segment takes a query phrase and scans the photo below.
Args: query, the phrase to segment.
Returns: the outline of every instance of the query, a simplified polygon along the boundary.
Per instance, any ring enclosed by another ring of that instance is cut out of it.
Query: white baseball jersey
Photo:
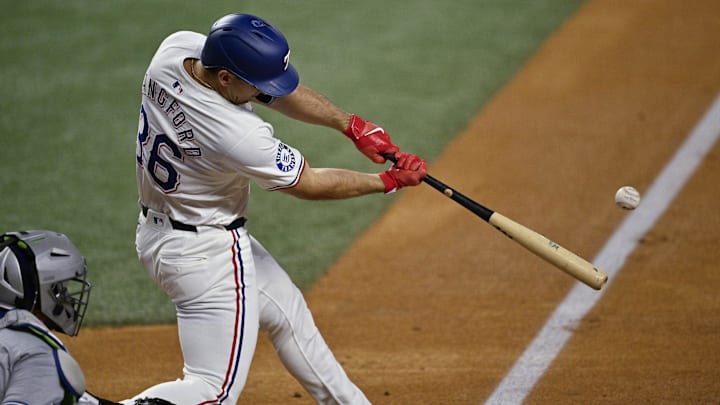
[[[250,180],[267,190],[291,187],[297,183],[304,167],[304,158],[299,151],[281,142],[273,136],[273,127],[254,113],[250,104],[233,105],[216,92],[197,83],[183,68],[183,61],[188,58],[199,58],[206,36],[196,33],[184,31],[170,35],[162,44],[150,64],[142,83],[142,108],[140,114],[137,157],[138,192],[142,203],[180,222],[192,225],[225,225],[246,214]]]

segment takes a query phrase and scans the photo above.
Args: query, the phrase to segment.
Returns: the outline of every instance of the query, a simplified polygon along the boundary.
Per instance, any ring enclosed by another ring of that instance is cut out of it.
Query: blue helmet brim
[[[282,75],[266,81],[257,81],[251,84],[263,93],[275,97],[280,97],[287,96],[295,90],[299,84],[299,75],[296,69],[289,63],[288,67]]]

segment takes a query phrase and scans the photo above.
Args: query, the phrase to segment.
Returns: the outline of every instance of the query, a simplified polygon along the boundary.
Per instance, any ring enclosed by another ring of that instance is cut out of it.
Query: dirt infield
[[[699,0],[690,3],[662,0],[612,2],[596,0],[588,2],[546,42],[515,79],[485,107],[430,168],[431,173],[479,201],[547,235],[591,260],[627,214],[612,203],[615,190],[626,183],[645,191],[720,91],[720,2]],[[405,190],[388,212],[369,228],[306,296],[322,332],[349,374],[375,404],[479,404],[489,396],[574,283],[572,279],[511,242],[482,221],[427,187]],[[578,325],[573,336],[528,397],[527,403],[718,403],[720,399],[720,271],[720,203],[720,145],[715,145],[678,197],[633,252],[596,307]],[[178,378],[182,367],[174,326],[86,329],[68,344],[86,371],[89,389],[113,398],[125,398],[158,381]],[[262,333],[242,404],[310,404],[314,402],[283,369]],[[384,252],[387,241],[393,241],[393,252],[370,257],[365,252]]]

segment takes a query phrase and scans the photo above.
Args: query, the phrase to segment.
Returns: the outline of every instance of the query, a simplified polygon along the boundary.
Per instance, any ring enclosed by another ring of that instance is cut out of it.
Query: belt
[[[173,229],[178,230],[193,232],[197,232],[197,226],[187,224],[180,222],[168,217],[169,220]],[[227,230],[233,230],[244,226],[246,222],[246,218],[240,217],[231,223],[227,225],[222,226]],[[141,205],[143,215],[147,217],[148,207]]]

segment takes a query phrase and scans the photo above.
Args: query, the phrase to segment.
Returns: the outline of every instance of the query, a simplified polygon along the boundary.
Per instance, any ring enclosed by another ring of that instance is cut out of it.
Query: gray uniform
[[[4,405],[29,405],[62,404],[67,393],[60,376],[77,378],[78,374],[82,379],[82,374],[76,362],[71,361],[68,368],[67,360],[56,360],[55,350],[67,352],[60,340],[55,337],[40,320],[28,311],[17,309],[7,311],[0,319],[0,402]],[[76,403],[73,399],[70,403]]]

